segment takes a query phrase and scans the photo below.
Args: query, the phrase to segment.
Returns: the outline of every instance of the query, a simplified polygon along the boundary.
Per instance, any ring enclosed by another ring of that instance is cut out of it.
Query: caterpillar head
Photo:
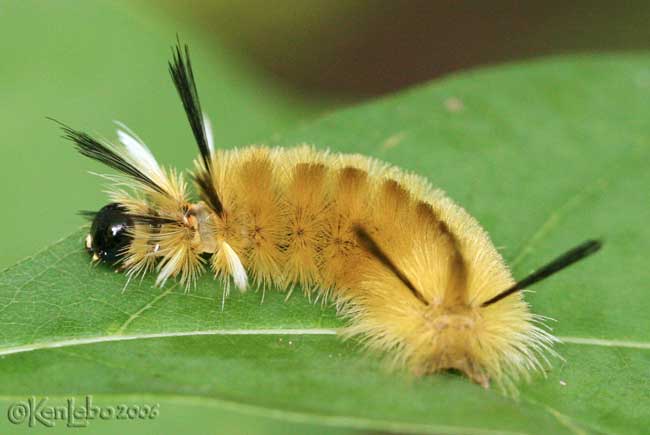
[[[123,258],[131,243],[133,238],[129,231],[133,228],[133,220],[123,205],[118,203],[110,203],[99,210],[94,216],[89,233],[86,237],[85,242],[85,246],[94,261],[98,262],[101,261],[113,264],[120,262]]]

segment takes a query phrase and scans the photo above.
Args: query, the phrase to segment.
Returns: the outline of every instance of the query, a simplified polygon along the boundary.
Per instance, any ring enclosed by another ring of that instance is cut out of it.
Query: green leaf
[[[555,360],[553,369],[522,388],[517,401],[452,374],[413,379],[402,373],[387,373],[376,355],[362,353],[354,341],[343,343],[329,331],[342,325],[330,307],[312,304],[297,294],[285,303],[283,294],[268,291],[262,304],[260,291],[232,295],[220,311],[221,288],[208,276],[201,280],[196,291],[186,294],[173,285],[163,289],[153,289],[151,276],[121,292],[126,278],[105,268],[91,268],[82,247],[83,232],[76,233],[0,275],[0,381],[5,405],[36,395],[59,400],[91,394],[102,405],[161,403],[159,418],[147,422],[91,421],[92,428],[139,432],[173,427],[173,416],[193,416],[188,426],[226,430],[224,424],[248,425],[254,431],[277,430],[325,431],[357,429],[398,432],[480,434],[512,433],[527,434],[642,433],[650,419],[650,341],[647,255],[643,249],[650,245],[648,193],[650,145],[650,57],[620,56],[562,58],[488,69],[454,77],[386,99],[339,112],[289,132],[272,143],[285,146],[306,142],[338,151],[366,153],[427,176],[483,223],[518,278],[585,238],[603,237],[606,245],[600,254],[538,285],[527,297],[534,312],[555,318],[554,332],[567,342],[557,348],[566,361]],[[225,410],[241,412],[242,419],[223,418]],[[0,429],[15,427],[4,421]]]

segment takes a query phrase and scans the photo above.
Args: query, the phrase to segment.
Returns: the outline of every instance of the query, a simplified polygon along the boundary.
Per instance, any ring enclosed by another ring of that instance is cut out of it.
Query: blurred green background
[[[226,1],[192,0],[184,2],[63,0],[55,2],[28,0],[0,3],[0,32],[3,57],[0,67],[0,118],[2,122],[2,158],[0,162],[4,202],[0,223],[3,233],[0,268],[6,267],[67,234],[83,223],[76,210],[98,208],[105,202],[100,181],[86,172],[100,168],[77,155],[46,116],[54,117],[73,126],[113,137],[113,119],[127,123],[145,140],[162,163],[188,169],[195,148],[181,108],[167,74],[166,62],[177,33],[191,45],[204,109],[212,116],[218,146],[235,146],[268,140],[283,130],[339,107],[391,92],[453,71],[509,60],[562,52],[644,49],[650,45],[650,2],[635,1],[622,4],[602,1],[493,2],[367,1]]]

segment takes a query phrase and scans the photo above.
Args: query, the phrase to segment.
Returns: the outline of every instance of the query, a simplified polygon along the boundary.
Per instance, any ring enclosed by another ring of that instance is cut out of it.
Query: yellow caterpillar
[[[307,145],[289,149],[252,146],[236,150],[218,150],[214,148],[210,124],[201,110],[187,48],[177,45],[169,67],[200,151],[192,177],[201,200],[193,202],[181,173],[161,168],[142,140],[119,123],[118,146],[63,125],[65,136],[74,142],[81,153],[119,171],[120,175],[104,175],[112,182],[111,203],[97,212],[85,212],[94,219],[85,243],[94,260],[115,263],[130,278],[155,270],[159,286],[175,276],[189,289],[200,273],[209,269],[224,282],[224,301],[231,282],[243,292],[252,280],[257,286],[291,292],[296,285],[318,298],[335,301],[339,313],[350,321],[345,335],[361,337],[368,347],[392,354],[394,362],[420,376],[454,368],[486,388],[493,379],[503,390],[514,391],[516,382],[542,366],[556,339],[540,326],[541,318],[530,312],[519,291],[599,249],[600,241],[587,241],[516,284],[488,236],[475,219],[421,177],[364,156],[329,153]]]

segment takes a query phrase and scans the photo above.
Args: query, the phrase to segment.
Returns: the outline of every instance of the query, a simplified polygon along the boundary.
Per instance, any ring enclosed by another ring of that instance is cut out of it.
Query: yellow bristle
[[[307,291],[311,285],[319,280],[319,271],[322,266],[319,249],[322,245],[327,223],[326,218],[326,212],[328,205],[326,186],[327,168],[323,163],[299,163],[293,169],[289,178],[286,193],[285,203],[288,226],[286,230],[286,258],[284,268],[284,273],[287,284],[296,283],[303,287]]]

